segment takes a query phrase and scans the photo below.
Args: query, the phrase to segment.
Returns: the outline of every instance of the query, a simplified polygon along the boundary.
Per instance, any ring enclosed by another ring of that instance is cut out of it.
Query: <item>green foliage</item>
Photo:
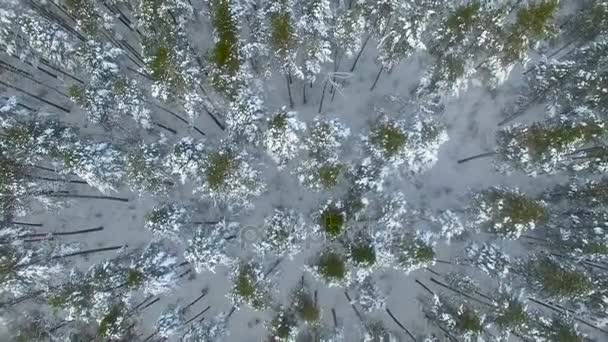
[[[515,300],[510,300],[507,308],[503,311],[500,314],[496,319],[496,323],[503,329],[513,329],[521,326],[528,321],[528,316],[524,308],[523,304]]]
[[[324,164],[319,170],[319,175],[318,175],[320,182],[326,190],[332,188],[337,185],[340,176],[343,169],[343,166],[340,164]]]
[[[217,191],[224,187],[226,180],[229,178],[235,167],[235,160],[229,152],[218,152],[211,155],[209,159],[209,167],[207,171],[207,181],[211,189]]]
[[[329,280],[339,280],[343,279],[346,273],[345,267],[345,263],[340,255],[334,252],[327,252],[322,254],[320,258],[318,263],[319,269],[320,274],[324,277]]]
[[[295,293],[295,302],[294,304],[297,316],[304,321],[309,324],[313,324],[319,321],[320,315],[320,309],[316,306],[312,297],[308,292],[303,289],[300,290]]]
[[[432,246],[424,244],[419,244],[416,248],[414,253],[415,257],[415,258],[418,262],[423,263],[429,262],[433,260],[435,256],[435,253],[432,247]]]
[[[94,35],[97,33],[98,25],[96,19],[98,15],[95,11],[94,5],[94,1],[84,0],[67,0],[64,2],[68,12],[77,19],[84,32],[90,35]]]
[[[523,194],[498,189],[494,189],[483,192],[483,194],[493,207],[491,212],[494,213],[491,224],[500,223],[500,231],[491,226],[490,231],[499,233],[503,235],[507,235],[517,232],[519,225],[526,225],[532,223],[536,225],[546,222],[548,218],[548,214],[544,205],[540,202],[529,198]],[[504,222],[504,218],[509,218],[508,222]]]
[[[550,330],[550,334],[552,338],[552,341],[559,342],[582,342],[585,340],[575,329],[571,324],[568,324],[560,319],[554,319],[551,326]]]
[[[287,341],[288,338],[293,329],[295,328],[297,323],[294,316],[289,312],[285,311],[281,311],[272,320],[270,325],[272,333],[271,334],[271,341]]]
[[[127,278],[126,282],[128,287],[132,288],[136,288],[140,286],[142,283],[144,278],[144,274],[141,272],[137,270],[133,269],[129,269],[127,272]]]
[[[147,157],[149,157],[143,149],[138,148],[127,155],[125,166],[126,166],[126,174],[129,181],[133,182],[147,191],[154,193],[164,189],[165,181],[163,178],[155,173],[154,166],[149,163]]]
[[[532,264],[532,275],[538,279],[541,283],[542,289],[552,296],[567,297],[571,298],[584,296],[591,290],[593,286],[590,280],[582,273],[575,271],[565,269],[552,259],[543,256]]]
[[[284,131],[287,127],[287,122],[288,124],[287,117],[287,113],[283,112],[280,112],[274,117],[270,124],[270,129],[275,130],[277,135]]]
[[[76,85],[71,85],[68,90],[68,94],[73,101],[80,105],[82,105],[85,103],[86,99],[85,91],[83,87],[80,87]]]
[[[407,137],[405,133],[398,127],[393,124],[389,123],[382,123],[376,128],[372,134],[371,139],[371,143],[379,148],[383,150],[387,157],[391,157],[395,155],[401,151],[405,145],[407,141]]]
[[[511,31],[507,36],[504,50],[503,63],[508,64],[519,60],[530,44],[548,37],[554,30],[552,22],[555,13],[558,8],[558,0],[549,0],[533,4],[520,10],[517,14],[517,20]]]
[[[119,305],[113,305],[109,312],[102,319],[99,324],[97,332],[98,336],[103,337],[107,337],[112,327],[118,320],[122,312],[122,307]]]
[[[538,3],[522,9],[517,14],[517,19],[516,28],[524,34],[530,35],[532,37],[542,38],[551,31],[551,21],[558,8],[558,0],[549,0],[547,1],[542,1]]]
[[[265,306],[264,297],[260,290],[256,284],[256,278],[255,270],[250,264],[242,264],[239,268],[239,272],[234,282],[233,291],[236,295],[242,298],[252,306],[253,308],[260,309]]]
[[[119,96],[122,96],[126,94],[129,86],[125,78],[121,78],[117,80],[113,84],[112,88],[114,93]]]
[[[171,67],[171,58],[169,50],[167,47],[161,45],[157,47],[149,66],[151,70],[152,79],[156,81],[168,79]]]
[[[374,248],[371,244],[357,243],[359,244],[353,244],[350,248],[351,257],[356,264],[369,266],[374,264],[376,260],[376,254]]]
[[[482,323],[480,317],[472,310],[466,307],[463,312],[458,315],[457,319],[456,326],[460,331],[478,333],[482,331],[483,329]]]
[[[583,248],[583,252],[587,254],[593,254],[608,255],[608,245],[600,243],[588,243],[590,244],[586,244]]]
[[[328,207],[330,208],[325,209],[321,215],[321,225],[326,233],[330,236],[334,238],[341,234],[344,228],[345,220],[344,214],[342,210],[332,207]]]
[[[47,302],[51,308],[55,309],[56,310],[61,309],[66,304],[67,298],[68,295],[64,292],[63,291],[59,293],[51,295],[47,300]]]
[[[446,22],[446,27],[451,33],[455,35],[455,40],[458,41],[464,39],[464,36],[467,31],[471,30],[476,21],[479,14],[480,8],[480,2],[474,1],[458,8],[456,10],[453,14],[449,16]]]
[[[522,140],[529,150],[532,157],[536,160],[540,160],[544,158],[546,154],[553,150],[563,151],[569,146],[576,143],[585,143],[606,133],[606,129],[603,125],[593,122],[584,122],[575,124],[564,124],[554,127],[545,127],[540,124],[536,124],[530,127],[529,131],[524,134]]]
[[[291,49],[294,42],[293,40],[294,30],[291,23],[291,16],[287,13],[277,13],[272,16],[271,21],[271,41],[272,45],[277,52],[284,56]]]
[[[230,0],[215,0],[213,8],[212,23],[216,31],[217,36],[217,40],[214,47],[212,56],[213,62],[219,69],[219,74],[213,76],[213,82],[217,89],[224,92],[228,92],[231,85],[227,79],[236,75],[240,68],[238,38],[238,30],[231,11],[230,4]]]

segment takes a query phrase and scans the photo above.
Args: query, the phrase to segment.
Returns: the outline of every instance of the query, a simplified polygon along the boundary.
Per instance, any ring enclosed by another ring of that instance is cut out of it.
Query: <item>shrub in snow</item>
[[[64,149],[68,148],[78,140],[74,130],[53,119],[18,121],[18,116],[15,112],[11,111],[7,120],[3,126],[4,132],[0,139],[0,154],[5,158],[17,161],[21,164],[28,165],[34,165],[40,162],[46,158],[53,158],[61,154]]]
[[[545,223],[548,217],[547,209],[544,202],[531,199],[516,189],[509,189],[497,187],[482,191],[473,195],[472,203],[467,210],[468,219],[471,224],[485,231],[497,234],[503,238],[512,239],[518,238],[525,232]]]
[[[125,117],[130,117],[138,124],[146,129],[151,128],[150,111],[147,107],[143,93],[139,89],[139,84],[135,81],[124,77],[123,72],[119,69],[118,58],[123,54],[122,50],[112,47],[109,43],[105,45],[91,41],[77,51],[84,70],[90,77],[89,82],[82,86],[72,85],[69,89],[70,98],[84,108],[90,121],[100,124],[108,128],[122,123]]]
[[[329,287],[340,286],[351,283],[352,279],[351,280],[352,275],[348,267],[342,254],[335,248],[327,248],[319,254],[315,259],[312,265],[305,266],[305,269],[311,273],[316,278],[326,282]]]
[[[450,243],[453,238],[458,238],[462,237],[465,232],[465,227],[460,217],[454,212],[450,210],[446,210],[435,216],[431,216],[430,220],[439,225],[440,230],[439,235],[444,238],[447,243]]]
[[[316,300],[313,296],[313,294],[306,286],[302,286],[294,291],[291,296],[292,307],[296,318],[302,321],[305,325],[315,327],[319,325],[322,317],[321,311]]]
[[[188,179],[192,180],[199,172],[200,164],[203,158],[204,152],[204,146],[202,142],[197,142],[191,137],[184,137],[174,144],[171,152],[167,156],[163,165],[167,168],[172,175],[178,176],[182,184],[186,182]]]
[[[521,265],[519,272],[527,279],[529,287],[533,290],[546,296],[557,299],[574,299],[581,298],[588,296],[594,292],[594,285],[591,278],[585,272],[578,270],[576,266],[564,262],[560,262],[552,257],[540,255],[531,257]]]
[[[147,296],[156,296],[170,291],[176,287],[179,277],[177,268],[178,260],[176,256],[166,250],[160,242],[152,242],[146,246],[136,259],[131,260],[126,276],[126,282],[129,287],[139,289]]]
[[[309,135],[305,141],[305,147],[309,153],[310,159],[304,159],[297,169],[297,176],[301,184],[308,186],[314,189],[330,189],[336,185],[344,171],[346,167],[339,160],[342,153],[343,145],[350,134],[350,130],[335,119],[331,120],[327,120],[316,117],[309,129]]]
[[[118,304],[113,304],[110,308],[108,312],[104,315],[98,323],[97,335],[108,340],[119,340],[124,337],[125,331],[125,322],[127,318],[126,314],[127,314],[125,307],[120,303]]]
[[[279,307],[272,320],[268,322],[267,328],[269,340],[275,342],[296,342],[300,331],[295,315],[292,311],[282,307]]]
[[[256,310],[262,310],[268,305],[268,292],[265,288],[265,279],[263,279],[263,271],[261,267],[255,263],[242,261],[237,263],[235,268],[232,272],[231,278],[233,283],[232,290],[229,296],[233,304],[237,309],[243,305],[247,305]]]
[[[470,342],[482,340],[484,335],[484,331],[488,325],[485,314],[476,309],[469,303],[463,302],[443,296],[435,295],[429,305],[425,310],[427,318],[438,323],[447,329],[452,334],[459,339]]]
[[[218,204],[225,205],[232,207],[242,207],[246,208],[251,206],[250,198],[258,196],[265,190],[265,186],[260,179],[260,173],[253,168],[251,164],[251,157],[243,150],[238,151],[228,148],[224,148],[204,156],[200,162],[200,171],[197,180],[199,185],[194,189],[194,193],[199,194],[203,198],[209,199]]]
[[[145,228],[151,231],[154,237],[160,240],[166,238],[176,241],[180,241],[180,234],[183,229],[191,220],[186,208],[175,203],[163,203],[154,207],[151,212],[147,213],[144,218],[145,222]]]
[[[226,340],[230,333],[228,327],[228,315],[221,313],[211,318],[203,320],[199,320],[190,327],[181,338],[181,341],[186,342],[197,342],[202,341],[217,342],[221,342]]]
[[[264,229],[262,238],[254,244],[256,252],[264,256],[271,254],[278,256],[286,256],[291,259],[302,250],[302,244],[308,235],[304,220],[300,214],[293,210],[279,209],[275,209],[272,215],[265,219],[263,229]]]
[[[173,183],[170,178],[169,174],[162,164],[165,157],[165,147],[161,144],[149,144],[139,143],[134,149],[128,152],[125,158],[125,171],[126,181],[131,190],[136,192],[142,195],[146,193],[159,194],[164,194]]]
[[[239,225],[235,222],[227,222],[223,221],[211,227],[201,227],[195,232],[193,237],[188,242],[188,246],[184,254],[184,258],[190,262],[197,272],[210,272],[215,273],[216,267],[222,265],[230,265],[234,263],[233,257],[227,254],[227,249],[228,239],[236,234]]]
[[[378,286],[375,280],[372,276],[368,276],[359,280],[353,284],[349,292],[353,293],[352,296],[352,300],[351,304],[356,304],[362,311],[367,313],[378,310],[383,310],[386,306],[387,296]]]
[[[4,244],[0,252],[0,293],[5,298],[17,298],[31,292],[44,290],[47,291],[51,289],[53,284],[66,270],[62,265],[51,261],[42,263],[40,259],[45,257],[44,246],[40,246],[39,253],[35,253],[33,249],[28,249],[21,243],[13,243],[9,244]]]
[[[472,243],[465,248],[466,257],[466,261],[490,276],[502,278],[506,277],[508,275],[510,267],[510,258],[502,251],[498,245],[485,243],[480,245],[476,243]]]
[[[374,158],[383,164],[382,168],[381,177],[384,178],[397,170],[405,174],[417,174],[427,171],[436,163],[439,147],[449,139],[444,128],[431,118],[423,119],[417,116],[409,121],[391,119],[387,115],[382,115],[372,128],[369,136],[363,137],[363,142]]]
[[[269,155],[277,165],[278,169],[283,169],[287,163],[298,155],[302,148],[302,134],[306,129],[306,124],[298,120],[295,112],[289,112],[283,109],[272,117],[274,118],[268,120],[268,127],[263,134],[263,143],[266,150]]]
[[[171,305],[164,310],[161,314],[156,323],[156,329],[157,335],[162,338],[167,339],[172,338],[179,334],[183,328],[186,321],[185,313],[184,309],[179,306]]]
[[[335,202],[330,200],[325,205],[315,216],[318,223],[314,226],[315,233],[321,233],[330,238],[330,239],[334,239],[340,236],[345,232],[347,220],[344,207],[341,202]]]
[[[374,342],[378,341],[391,342],[398,342],[401,340],[398,335],[391,331],[387,329],[381,321],[377,320],[378,321],[372,321],[367,323],[367,328],[362,334],[363,339],[361,340],[364,342]]]
[[[527,331],[533,330],[534,323],[533,320],[534,314],[529,308],[523,297],[523,292],[516,294],[508,287],[501,287],[498,298],[493,301],[496,303],[491,319],[499,329],[501,338],[506,340],[509,339],[512,334],[522,335]]]
[[[125,174],[124,161],[124,154],[114,146],[108,143],[89,143],[85,144],[77,143],[71,147],[66,149],[62,154],[66,173],[72,172],[103,193],[115,191],[123,179]]]
[[[259,91],[256,87],[256,83],[250,80],[248,84],[241,86],[233,97],[228,109],[225,120],[227,129],[228,130],[232,140],[245,143],[258,145],[259,139],[259,121],[264,117],[264,103]]]

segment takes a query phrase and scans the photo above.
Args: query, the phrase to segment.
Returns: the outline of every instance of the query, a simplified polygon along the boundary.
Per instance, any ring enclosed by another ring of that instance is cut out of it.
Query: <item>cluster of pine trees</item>
[[[264,341],[528,341],[579,342],[608,340],[608,177],[608,5],[606,0],[48,0],[0,0],[0,313],[10,341],[228,341],[232,329],[246,329],[233,318],[238,310],[250,310],[263,319]],[[464,164],[491,157],[497,173],[549,179],[550,187],[529,190],[500,186],[458,194],[462,206],[434,212],[417,204],[398,185],[413,182],[437,164],[441,147],[450,142],[443,114],[450,102],[474,86],[496,94],[509,82],[518,82],[520,91],[503,111],[496,131],[495,150],[460,160]],[[44,222],[31,222],[41,211],[53,217],[92,200],[102,209],[134,202],[145,211],[139,223],[144,243],[133,245],[114,233],[115,241],[98,241],[105,226],[49,230]],[[227,278],[225,308],[205,304],[210,288],[194,294],[179,292],[197,275],[201,279]],[[411,88],[393,92],[382,84],[414,59],[422,68]],[[388,272],[403,274],[418,287],[388,291],[382,280]],[[409,309],[390,307],[389,297],[397,291],[417,291],[419,296]],[[340,289],[347,311],[324,305],[318,291]],[[287,285],[279,282],[285,264],[296,265],[299,281]],[[343,95],[362,82],[372,105]],[[404,321],[394,312],[417,311],[418,321]],[[161,314],[152,322],[147,315],[154,307]]]

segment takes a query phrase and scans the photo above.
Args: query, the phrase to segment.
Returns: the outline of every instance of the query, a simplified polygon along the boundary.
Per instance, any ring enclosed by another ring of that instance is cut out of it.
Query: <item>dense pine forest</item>
[[[0,0],[0,341],[246,342],[251,341],[479,342],[483,341],[566,342],[608,341],[608,95],[608,0]]]

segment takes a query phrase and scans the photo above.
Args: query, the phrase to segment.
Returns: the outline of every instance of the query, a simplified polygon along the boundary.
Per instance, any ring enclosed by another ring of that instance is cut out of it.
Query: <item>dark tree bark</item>
[[[462,159],[458,160],[457,163],[460,164],[473,160],[496,155],[498,153],[495,151],[491,151],[493,152],[487,152],[476,155]]]
[[[291,91],[291,85],[290,87],[291,82],[290,81],[290,77],[288,73],[286,76],[286,84],[289,98],[289,102],[290,108],[294,108],[294,104]]]

